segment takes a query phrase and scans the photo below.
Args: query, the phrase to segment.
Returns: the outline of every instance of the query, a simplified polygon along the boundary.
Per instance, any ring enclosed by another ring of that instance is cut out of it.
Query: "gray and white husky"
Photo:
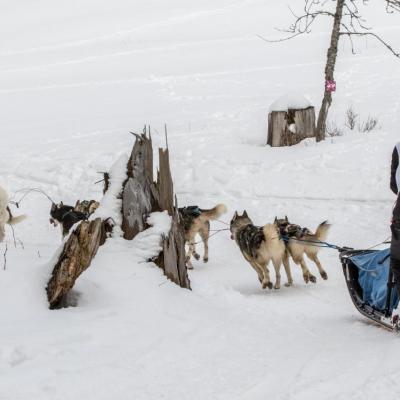
[[[13,216],[9,207],[8,208],[9,201],[9,197],[6,191],[0,185],[0,242],[4,241],[5,235],[5,224],[14,225],[24,220],[26,217],[25,215]]]
[[[263,289],[268,288],[272,290],[273,284],[271,283],[268,265],[271,260],[275,269],[276,277],[274,288],[279,289],[281,285],[281,280],[280,269],[282,262],[284,265],[288,281],[284,286],[291,286],[293,282],[287,256],[285,259],[285,253],[286,249],[283,240],[281,240],[278,228],[276,224],[267,224],[261,227],[255,226],[245,210],[242,216],[238,215],[236,211],[230,223],[231,238],[236,242],[244,257],[254,269],[257,273],[258,277]]]

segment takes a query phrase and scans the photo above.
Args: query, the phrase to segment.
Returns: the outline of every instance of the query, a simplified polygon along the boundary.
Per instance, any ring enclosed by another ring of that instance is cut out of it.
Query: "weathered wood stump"
[[[67,293],[71,290],[80,274],[90,266],[92,260],[95,256],[101,242],[104,242],[105,230],[101,219],[98,218],[92,221],[82,221],[77,228],[73,231],[65,244],[62,252],[53,270],[51,278],[47,285],[46,292],[51,309],[59,308],[64,306]]]
[[[136,135],[136,141],[128,165],[128,178],[125,183],[122,196],[123,200],[122,208],[123,218],[122,227],[125,239],[131,240],[139,233],[146,229],[146,216],[152,212],[166,210],[172,219],[170,232],[167,236],[162,238],[162,244],[163,250],[155,262],[164,272],[169,279],[183,288],[191,288],[185,261],[185,250],[184,233],[179,218],[177,208],[174,204],[174,195],[172,175],[170,168],[169,149],[159,149],[159,168],[157,172],[157,181],[153,182],[153,153],[151,137],[146,135],[146,131],[141,135]]]
[[[153,184],[153,153],[151,137],[147,137],[145,133],[141,135],[136,135],[136,140],[128,164],[128,178],[124,185],[122,193],[122,210],[123,216],[122,229],[124,233],[124,238],[131,241],[137,234],[145,229],[146,224],[145,219],[148,214],[153,211],[153,207],[154,203],[152,186]]]
[[[170,216],[174,216],[174,197],[173,182],[170,167],[169,154],[169,150],[159,148],[159,167],[156,186],[158,193],[158,204],[161,210],[167,210]]]
[[[162,268],[166,276],[181,287],[191,289],[185,261],[185,245],[183,228],[180,223],[177,205],[174,201],[173,183],[170,168],[168,149],[164,150],[159,149],[159,166],[157,183],[153,181],[153,151],[151,138],[145,132],[141,135],[136,135],[136,140],[127,167],[127,178],[123,183],[118,199],[122,199],[122,222],[121,226],[126,240],[131,240],[139,233],[147,228],[146,219],[151,212],[166,210],[171,217],[171,228],[169,234],[162,238],[162,251],[156,261],[157,265]],[[108,233],[112,231],[115,221],[111,218],[97,218],[92,221],[82,221],[73,231],[65,244],[54,268],[46,289],[51,309],[59,308],[66,305],[66,296],[71,289],[82,272],[89,267],[99,248],[105,241]],[[104,173],[104,194],[108,191],[111,184],[109,174]],[[78,202],[76,206],[89,208],[95,204],[90,202],[84,203]]]
[[[172,220],[171,229],[168,236],[163,237],[163,250],[155,261],[156,264],[163,270],[165,275],[172,281],[181,287],[184,288],[190,289],[190,283],[186,266],[185,251],[185,244],[184,235],[177,211]]]
[[[296,99],[299,105],[303,105],[303,107],[293,108],[284,106],[284,101],[289,101],[284,97],[276,101],[271,107],[271,110],[268,115],[268,135],[267,144],[273,147],[290,146],[298,143],[306,138],[315,137],[316,130],[315,123],[315,110],[313,106],[309,105],[307,100],[301,97]]]

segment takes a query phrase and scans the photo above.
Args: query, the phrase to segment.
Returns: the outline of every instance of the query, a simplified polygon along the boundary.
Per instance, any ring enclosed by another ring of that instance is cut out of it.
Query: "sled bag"
[[[372,307],[382,311],[385,309],[388,290],[388,281],[390,266],[390,249],[388,249],[371,252],[353,256],[349,258],[358,269],[359,276],[358,280],[363,292],[363,301]],[[397,307],[398,301],[399,301],[396,289],[393,287],[390,311]]]

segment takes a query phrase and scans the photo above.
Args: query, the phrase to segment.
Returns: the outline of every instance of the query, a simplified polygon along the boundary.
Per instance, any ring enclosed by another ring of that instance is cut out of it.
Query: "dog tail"
[[[15,216],[11,217],[11,218],[8,222],[9,225],[15,225],[21,222],[27,218],[27,216],[25,215],[21,215],[14,217]]]
[[[322,241],[326,240],[329,230],[331,225],[327,222],[329,221],[324,221],[318,226],[315,235],[316,239]]]
[[[219,218],[228,211],[226,205],[222,204],[218,204],[218,205],[213,208],[214,209],[206,210],[201,210],[201,216],[203,216],[208,220],[214,220]]]

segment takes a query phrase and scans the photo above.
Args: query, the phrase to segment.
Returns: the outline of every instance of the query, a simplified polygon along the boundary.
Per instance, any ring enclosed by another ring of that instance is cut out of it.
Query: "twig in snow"
[[[16,242],[15,231],[13,226],[11,224],[10,226],[12,230],[13,238],[14,245],[15,249],[17,247]]]
[[[4,261],[3,270],[6,270],[7,262],[7,255],[8,247],[7,242],[5,246],[5,251],[3,255]]]

